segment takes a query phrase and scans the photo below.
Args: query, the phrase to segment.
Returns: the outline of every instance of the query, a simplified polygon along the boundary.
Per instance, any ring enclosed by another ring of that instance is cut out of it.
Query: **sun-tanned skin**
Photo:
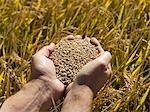
[[[43,48],[34,55],[33,54],[32,61],[32,80],[27,83],[21,90],[14,95],[7,99],[2,106],[0,110],[0,112],[38,112],[46,109],[50,106],[52,106],[52,99],[56,100],[61,98],[63,96],[64,90],[65,89],[63,83],[62,83],[56,78],[56,74],[55,67],[53,63],[48,57],[55,47],[56,46],[52,43],[51,45],[43,47]]]
[[[61,112],[91,112],[91,107],[92,101],[94,96],[98,91],[105,83],[110,75],[112,71],[111,70],[110,64],[109,64],[111,59],[111,55],[108,51],[104,51],[101,47],[98,41],[94,38],[91,39],[91,40],[88,38],[86,38],[87,40],[92,41],[92,42],[98,49],[100,53],[100,56],[94,60],[85,65],[79,72],[77,77],[74,82],[69,85],[68,88],[67,92],[68,92],[64,101],[63,106]]]
[[[67,88],[65,92],[65,88],[63,84],[56,78],[56,74],[55,67],[52,61],[48,58],[52,51],[54,50],[55,46],[54,44],[49,45],[44,47],[33,56],[32,61],[32,75],[31,73],[32,78],[21,90],[14,95],[7,99],[2,106],[0,110],[0,112],[40,112],[45,111],[49,107],[53,105],[52,100],[56,101],[57,100],[61,98],[66,92],[66,97],[64,101],[63,106],[61,111],[64,112],[89,112],[91,111],[91,107],[92,101],[94,96],[97,92],[104,84],[107,80],[111,72],[110,62],[111,58],[111,54],[108,52],[103,50],[98,41],[94,38],[91,39],[86,37],[86,39],[90,42],[95,45],[95,47],[99,50],[100,54],[100,56],[94,60],[85,65],[79,72],[77,77],[74,82],[70,84]],[[82,38],[80,35],[75,36],[70,35],[63,39]]]

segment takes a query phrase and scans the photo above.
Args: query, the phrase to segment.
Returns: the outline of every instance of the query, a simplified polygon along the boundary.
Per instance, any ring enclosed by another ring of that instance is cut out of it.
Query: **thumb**
[[[110,62],[112,57],[110,52],[106,51],[104,52],[97,58],[95,60],[97,63],[103,66],[107,66]]]
[[[51,52],[55,49],[55,44],[53,43],[49,44],[51,45],[45,46],[36,53],[37,54],[43,55],[47,57],[49,56]]]
[[[99,70],[99,68],[106,70],[108,70],[106,68],[110,62],[111,58],[112,58],[111,54],[107,51],[106,51],[102,53],[99,57],[92,61],[91,61],[85,65],[83,67],[79,73],[80,74],[91,73],[96,70]]]

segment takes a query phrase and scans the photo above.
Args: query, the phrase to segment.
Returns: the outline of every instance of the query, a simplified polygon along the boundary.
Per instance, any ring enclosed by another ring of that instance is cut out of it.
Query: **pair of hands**
[[[67,92],[71,89],[73,85],[85,85],[89,87],[92,91],[95,94],[104,84],[107,80],[107,79],[110,75],[112,71],[111,70],[110,62],[111,58],[111,54],[107,51],[104,51],[96,38],[91,38],[86,37],[85,39],[86,39],[94,45],[99,50],[100,54],[100,56],[94,60],[86,64],[79,72],[77,77],[74,82],[67,86]],[[51,84],[53,84],[52,87],[54,90],[58,92],[58,94],[63,94],[65,90],[65,87],[63,83],[58,79],[57,80],[55,67],[53,61],[48,58],[50,54],[54,51],[55,47],[55,44],[51,43],[50,45],[44,47],[35,54],[33,55],[32,60],[32,79],[41,78],[45,80],[45,81],[52,82]],[[70,35],[64,38],[65,39],[82,38],[80,35],[75,36]]]

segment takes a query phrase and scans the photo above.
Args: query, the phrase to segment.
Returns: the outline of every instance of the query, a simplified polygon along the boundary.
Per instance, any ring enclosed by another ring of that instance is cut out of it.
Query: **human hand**
[[[77,77],[74,83],[78,85],[85,85],[89,87],[93,92],[95,94],[97,93],[99,89],[103,86],[109,77],[111,73],[111,69],[109,65],[109,63],[111,59],[111,54],[107,51],[106,51],[102,53],[99,57],[85,65],[79,72]]]
[[[55,47],[55,44],[53,43],[49,44],[51,45],[45,46],[36,53],[33,55],[32,60],[32,68],[31,79],[36,79],[38,78],[43,80],[49,83],[50,83],[50,84],[55,91],[57,91],[57,94],[62,94],[64,91],[64,84],[56,78],[56,72],[54,64],[52,60],[48,58],[50,54],[54,51]]]
[[[55,67],[52,61],[48,58],[51,53],[54,49],[55,47],[55,43],[54,45],[53,43],[49,45],[44,47],[32,56],[32,71],[31,78],[32,80],[30,81],[22,87],[23,88],[19,91],[14,95],[13,95],[6,100],[3,105],[1,109],[0,107],[0,112],[4,111],[7,112],[39,112],[44,111],[44,112],[50,107],[53,105],[53,101],[55,101],[61,98],[62,98],[64,91],[64,85],[56,78],[56,74]]]
[[[95,95],[97,93],[100,88],[104,85],[111,73],[112,72],[110,64],[111,56],[111,55],[108,51],[104,51],[103,49],[96,38],[91,38],[91,39],[87,37],[84,39],[86,39],[90,42],[95,45],[95,47],[99,50],[100,54],[101,55],[94,60],[88,63],[79,71],[78,75],[75,80],[73,84],[72,82],[67,88],[67,92],[75,85],[85,85],[89,87]]]

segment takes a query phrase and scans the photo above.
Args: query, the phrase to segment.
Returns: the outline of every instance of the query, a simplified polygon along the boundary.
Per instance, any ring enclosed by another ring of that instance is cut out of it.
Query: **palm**
[[[51,46],[46,46],[44,47],[35,54],[34,55],[32,59],[32,72],[31,79],[35,79],[41,77],[41,76],[45,78],[44,79],[55,82],[57,85],[56,89],[61,92],[65,91],[64,90],[64,84],[58,80],[56,76],[56,72],[54,64],[52,60],[48,58],[52,51],[54,50],[55,46],[56,45],[49,45]]]
[[[32,65],[32,75],[35,77],[39,77],[40,75],[44,75],[52,79],[56,79],[56,74],[55,67],[53,63],[53,61],[46,57],[42,55],[38,54],[36,56],[35,54],[32,62],[33,67]]]

